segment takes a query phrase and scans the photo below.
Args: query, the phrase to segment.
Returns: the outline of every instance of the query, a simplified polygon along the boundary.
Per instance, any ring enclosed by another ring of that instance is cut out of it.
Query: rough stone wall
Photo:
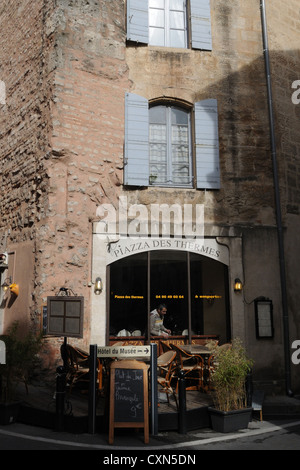
[[[92,249],[92,221],[96,216],[97,206],[103,202],[116,202],[123,175],[124,96],[129,87],[127,65],[125,59],[125,13],[123,1],[79,0],[75,1],[5,0],[0,7],[0,21],[1,27],[0,44],[1,58],[0,79],[6,86],[6,104],[0,106],[0,184],[1,188],[0,213],[0,238],[2,250],[13,250],[30,240],[29,250],[34,253],[33,273],[28,272],[31,288],[25,303],[15,302],[13,320],[21,308],[40,320],[41,307],[46,301],[47,296],[55,294],[62,286],[71,288],[73,292],[85,297],[85,311],[89,313]],[[84,328],[85,341],[89,345],[89,316],[85,315]]]
[[[1,190],[0,207],[0,241],[2,250],[12,250],[19,243],[30,242],[33,256],[37,256],[35,244],[37,231],[36,224],[46,215],[48,183],[45,161],[49,152],[48,132],[51,125],[49,105],[51,93],[51,79],[47,65],[49,48],[51,47],[51,39],[44,36],[45,24],[52,7],[52,2],[42,2],[38,0],[17,0],[13,2],[4,0],[0,7],[0,79],[6,86],[5,104],[0,105],[0,186]],[[26,297],[26,306],[16,301],[14,308],[16,315],[22,309],[33,314],[36,309],[34,291],[35,286],[33,281],[30,287],[29,303]],[[28,271],[28,279],[33,279],[33,273]],[[9,321],[15,319],[12,314]],[[19,262],[18,269],[23,266]]]
[[[279,166],[282,171],[282,183],[284,212],[299,215],[300,205],[300,181],[299,177],[300,171],[300,141],[299,132],[300,104],[293,103],[292,96],[295,90],[292,86],[294,81],[300,80],[299,66],[300,62],[299,43],[299,30],[300,26],[299,11],[299,5],[296,0],[292,0],[283,9],[282,2],[275,0],[271,5],[267,3],[266,9],[271,69],[271,76],[273,89],[276,141]]]
[[[300,80],[300,53],[299,48],[300,14],[299,1],[292,0],[284,4],[278,0],[267,2],[267,18],[269,42],[274,108],[277,158],[280,174],[280,191],[284,231],[286,275],[288,304],[290,347],[293,341],[300,339],[300,321],[299,317],[300,287],[298,269],[300,258],[299,241],[300,219],[300,99],[299,84],[296,89],[292,87],[293,83]],[[291,364],[292,385],[293,391],[300,390],[299,366]]]
[[[124,3],[119,1],[73,1],[59,0],[49,26],[55,33],[55,46],[53,50],[52,62],[55,66],[53,101],[51,106],[53,129],[51,138],[52,154],[48,161],[48,176],[50,180],[48,217],[40,229],[41,258],[41,283],[40,296],[44,298],[58,291],[61,286],[70,287],[74,293],[85,297],[85,309],[84,334],[86,343],[89,344],[90,298],[93,289],[87,285],[91,282],[92,258],[92,222],[96,217],[97,206],[105,202],[116,204],[123,176],[124,106],[125,91],[129,88],[128,73],[125,56]]]
[[[211,0],[213,52],[149,47],[127,47],[127,59],[130,71],[129,76],[132,81],[132,91],[151,99],[164,96],[169,96],[193,103],[201,99],[214,98],[218,99],[219,118],[221,185],[220,191],[159,190],[160,200],[169,203],[175,199],[178,203],[193,202],[205,204],[205,223],[210,224],[225,225],[274,224],[274,200],[271,161],[269,151],[269,136],[265,73],[263,55],[259,0],[248,2],[234,0],[230,2]],[[150,188],[142,193],[136,193],[132,198],[138,198],[144,203],[155,202],[158,190]]]
[[[1,62],[0,75],[6,86],[6,105],[0,108],[1,128],[1,157],[0,161],[1,169],[1,227],[17,232],[32,227],[33,223],[43,217],[45,206],[43,199],[47,182],[44,178],[44,157],[49,149],[47,142],[47,126],[49,122],[49,97],[46,82],[44,62],[47,54],[45,40],[43,33],[45,18],[47,11],[40,1],[17,0],[13,2],[5,2],[0,9],[1,33],[0,40]]]
[[[97,206],[103,202],[116,202],[123,175],[124,96],[129,87],[128,70],[125,59],[124,1],[73,1],[7,0],[0,7],[1,36],[0,41],[1,60],[0,79],[6,86],[6,104],[0,106],[0,136],[1,140],[0,173],[1,198],[0,203],[0,238],[2,250],[12,250],[29,240],[34,257],[34,273],[30,273],[31,293],[25,306],[15,301],[14,310],[21,308],[40,318],[41,308],[48,295],[54,295],[63,285],[86,299],[86,312],[89,312],[92,249],[91,245],[92,221],[96,216]],[[85,316],[85,338],[88,344],[89,318]]]

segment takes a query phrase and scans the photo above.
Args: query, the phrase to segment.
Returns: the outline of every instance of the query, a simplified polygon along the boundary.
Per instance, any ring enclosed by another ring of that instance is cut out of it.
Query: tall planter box
[[[240,410],[236,410],[224,412],[225,411],[220,411],[212,407],[209,407],[208,410],[210,414],[212,427],[215,431],[219,432],[224,433],[234,432],[238,430],[247,428],[252,416],[252,408],[245,408]]]

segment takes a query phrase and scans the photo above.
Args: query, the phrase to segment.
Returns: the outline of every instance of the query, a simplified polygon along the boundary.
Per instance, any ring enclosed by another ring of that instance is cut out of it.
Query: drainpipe
[[[270,129],[271,147],[273,167],[274,187],[275,193],[276,215],[278,239],[281,287],[283,323],[284,342],[285,364],[285,374],[286,392],[288,396],[293,396],[291,389],[290,357],[289,336],[288,306],[287,297],[284,248],[281,209],[279,184],[278,179],[278,174],[276,152],[276,146],[274,126],[273,106],[271,82],[267,29],[266,15],[265,0],[261,0],[260,6],[261,10],[261,15],[265,63],[267,83],[268,98]]]

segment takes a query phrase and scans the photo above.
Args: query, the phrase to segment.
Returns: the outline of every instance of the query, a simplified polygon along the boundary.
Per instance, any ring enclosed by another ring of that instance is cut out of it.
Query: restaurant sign
[[[210,238],[199,240],[192,240],[173,238],[137,238],[135,241],[133,238],[125,237],[121,237],[116,241],[108,242],[107,253],[107,264],[110,264],[128,256],[144,252],[159,250],[173,250],[186,251],[208,257],[224,264],[229,265],[229,254],[228,249],[226,246],[218,244],[216,240],[212,238]]]

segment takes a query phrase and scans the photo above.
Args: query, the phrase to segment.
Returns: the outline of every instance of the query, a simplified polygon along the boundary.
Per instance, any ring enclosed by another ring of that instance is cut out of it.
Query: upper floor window
[[[185,0],[149,0],[149,44],[157,46],[165,46],[183,48],[187,47],[186,9]]]
[[[212,50],[211,25],[210,0],[127,0],[127,38],[128,40],[156,46],[174,47],[185,48],[189,47],[197,49]]]
[[[148,100],[136,94],[127,93],[125,101],[125,136],[124,159],[124,184],[130,186],[147,186],[151,185],[205,189],[220,189],[218,119],[217,100],[211,99],[198,102],[189,110],[168,104],[164,105],[150,106]]]
[[[192,178],[190,144],[190,113],[180,108],[168,106],[155,106],[150,108],[149,113],[149,160],[150,170],[149,180],[150,184],[185,186],[192,186]]]

